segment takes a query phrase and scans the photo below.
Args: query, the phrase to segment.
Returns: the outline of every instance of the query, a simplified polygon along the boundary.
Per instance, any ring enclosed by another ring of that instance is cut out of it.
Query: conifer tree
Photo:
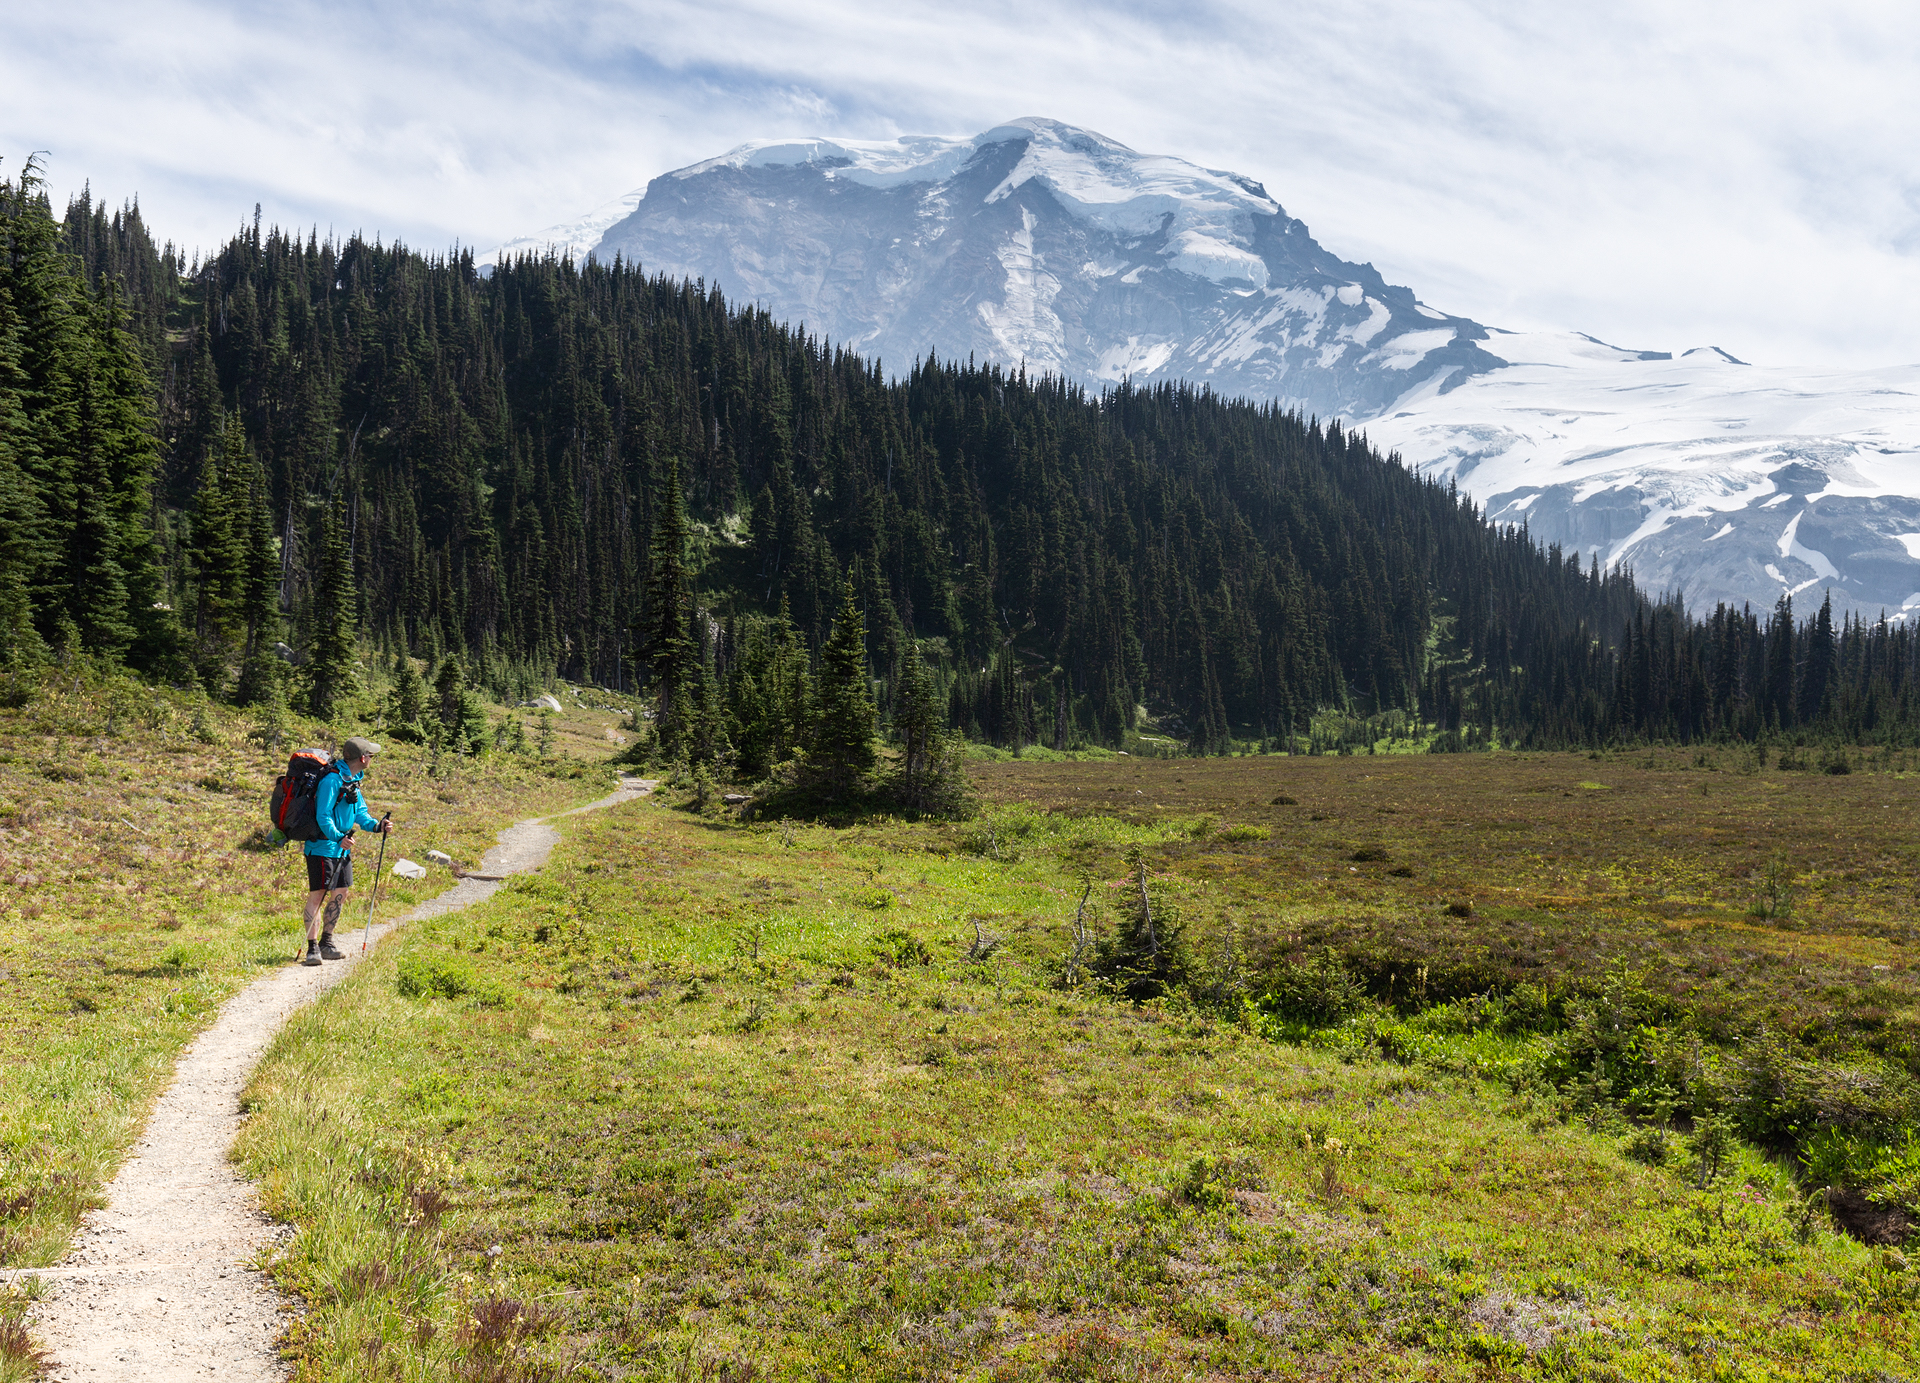
[[[720,687],[710,661],[703,659],[696,672],[692,714],[683,746],[685,760],[692,765],[715,765],[732,753],[727,731],[727,715],[720,693]]]
[[[792,758],[805,739],[811,711],[811,677],[807,650],[791,619],[790,607],[784,597],[777,618],[748,617],[743,632],[729,642],[734,648],[725,688],[732,744],[740,771],[749,778],[759,777]]]
[[[120,560],[122,544],[114,481],[116,434],[111,403],[104,396],[103,382],[90,372],[79,389],[79,422],[72,440],[75,447],[63,581],[68,597],[66,613],[81,649],[116,660],[132,645],[136,631],[128,617],[129,575]]]
[[[832,798],[840,801],[861,792],[876,763],[875,731],[876,711],[866,665],[865,626],[849,572],[844,581],[841,608],[822,653],[811,732],[807,746],[809,777]]]
[[[245,626],[245,642],[236,699],[241,705],[255,704],[279,694],[284,665],[272,645],[278,643],[282,618],[280,603],[280,557],[274,532],[267,482],[257,452],[247,448],[245,575],[242,596],[242,610]]]
[[[37,567],[43,560],[43,510],[22,463],[32,440],[23,395],[25,376],[20,363],[19,322],[13,304],[4,253],[0,253],[0,665],[15,669],[44,657],[45,646],[34,624],[30,587]],[[0,252],[12,241],[11,222],[14,213],[4,185],[0,185]]]
[[[38,535],[41,510],[33,488],[21,470],[0,446],[0,666],[15,669],[40,661],[47,650],[34,622],[30,587],[31,575],[40,558]]]
[[[89,475],[98,467],[105,483],[100,497],[112,524],[110,565],[122,583],[119,597],[89,595],[84,603],[89,617],[104,630],[126,627],[132,636],[125,657],[134,668],[171,681],[190,681],[193,674],[176,614],[163,598],[166,589],[151,526],[151,487],[161,459],[155,425],[151,379],[138,345],[124,327],[129,314],[119,279],[106,278],[88,313],[90,408],[84,409],[82,434],[88,449],[99,451],[80,469]]]
[[[435,671],[432,682],[431,714],[443,736],[458,728],[461,717],[461,701],[468,687],[466,672],[462,659],[456,654],[448,654]]]
[[[1178,989],[1187,977],[1192,962],[1177,906],[1152,885],[1148,863],[1140,846],[1133,846],[1127,853],[1128,874],[1117,929],[1098,943],[1093,969],[1121,994],[1139,1003]]]
[[[635,642],[649,677],[649,690],[655,702],[655,725],[661,753],[670,760],[684,758],[698,708],[698,678],[704,659],[687,562],[688,526],[678,457],[669,453],[662,464],[654,512],[650,564],[641,614],[635,628]]]
[[[479,754],[487,750],[491,737],[484,702],[474,687],[465,662],[459,654],[448,654],[433,677],[428,714],[433,722],[431,734],[434,741],[457,752]]]
[[[245,521],[250,468],[244,429],[237,414],[230,417],[217,442],[205,458],[195,496],[186,551],[194,588],[192,619],[196,666],[203,684],[216,696],[227,682],[227,665],[237,652],[243,655],[247,621],[248,530]]]
[[[910,640],[901,661],[891,728],[901,750],[896,780],[902,801],[918,808],[947,722],[916,641]]]
[[[77,646],[78,635],[67,607],[67,535],[72,526],[72,479],[70,475],[85,349],[76,327],[80,319],[78,285],[59,262],[57,229],[47,209],[37,159],[29,156],[17,180],[0,183],[0,333],[13,357],[0,365],[12,375],[11,391],[18,410],[13,419],[0,418],[13,435],[3,439],[31,497],[19,502],[15,516],[23,520],[18,555],[40,641],[57,648]]]
[[[386,719],[390,735],[405,742],[423,743],[429,736],[425,728],[426,712],[425,686],[404,649],[395,655],[393,681],[389,692]]]
[[[344,710],[346,702],[360,687],[354,668],[357,634],[357,600],[350,553],[336,507],[329,505],[322,513],[319,569],[314,589],[312,617],[313,637],[305,670],[307,714],[327,721]]]

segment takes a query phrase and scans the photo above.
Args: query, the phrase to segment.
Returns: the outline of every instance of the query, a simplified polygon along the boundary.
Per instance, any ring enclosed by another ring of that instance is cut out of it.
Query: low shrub
[[[1230,1203],[1234,1191],[1262,1191],[1266,1189],[1266,1180],[1260,1164],[1250,1157],[1232,1156],[1213,1158],[1202,1156],[1193,1159],[1170,1191],[1175,1200],[1204,1209],[1220,1209]]]
[[[1322,1023],[1336,1023],[1367,1005],[1368,997],[1364,984],[1347,971],[1332,948],[1327,948],[1311,960],[1283,961],[1273,969],[1257,1005],[1263,1012],[1294,1019]]]

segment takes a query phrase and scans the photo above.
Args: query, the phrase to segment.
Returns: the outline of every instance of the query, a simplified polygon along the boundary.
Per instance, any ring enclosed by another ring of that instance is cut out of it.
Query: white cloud
[[[1675,349],[1711,341],[1757,361],[1864,364],[1920,359],[1920,179],[1909,146],[1920,119],[1920,10],[1874,3],[1622,3],[1604,7],[1324,0],[1282,6],[1231,0],[1196,6],[874,3],[870,0],[590,0],[577,4],[290,3],[269,7],[205,0],[19,7],[0,55],[0,150],[11,169],[28,149],[50,149],[54,187],[64,194],[85,179],[112,200],[137,191],[159,232],[210,246],[263,203],[268,220],[380,231],[420,245],[492,244],[577,215],[656,174],[757,137],[972,133],[1017,115],[1040,114],[1092,127],[1125,143],[1256,176],[1335,253],[1372,262],[1437,305],[1506,327],[1575,327],[1627,345]]]

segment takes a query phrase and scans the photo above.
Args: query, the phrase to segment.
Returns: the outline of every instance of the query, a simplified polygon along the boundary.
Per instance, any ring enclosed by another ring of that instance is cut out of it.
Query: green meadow
[[[1913,1376],[1920,1281],[1896,1244],[1915,1194],[1909,1042],[1915,1015],[1902,768],[1826,776],[1678,755],[1002,762],[978,767],[987,811],[962,824],[873,822],[846,830],[697,811],[685,792],[570,819],[552,862],[474,911],[408,927],[350,982],[292,1021],[252,1083],[238,1159],[271,1211],[301,1229],[272,1270],[305,1307],[286,1339],[302,1379],[1077,1379],[1274,1378],[1887,1379]],[[1144,890],[1168,982],[1144,999],[1138,920]]]

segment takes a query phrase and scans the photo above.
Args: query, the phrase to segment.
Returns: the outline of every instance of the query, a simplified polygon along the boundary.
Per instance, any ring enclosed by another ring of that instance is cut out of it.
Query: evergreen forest
[[[527,697],[556,677],[653,697],[662,745],[758,777],[836,724],[840,770],[860,772],[870,723],[924,761],[950,732],[1003,747],[1364,750],[1389,735],[1437,749],[1710,740],[1910,743],[1920,728],[1920,637],[1901,623],[1720,607],[1704,618],[1515,528],[1490,525],[1465,495],[1414,475],[1346,427],[1186,387],[1121,385],[1101,393],[993,365],[929,358],[889,371],[701,284],[648,275],[645,266],[530,255],[488,269],[472,257],[246,225],[207,258],[156,245],[137,207],[76,198],[56,217],[32,162],[0,187],[0,656],[13,669],[85,653],[240,704],[293,692],[324,717],[359,693],[363,661],[423,659],[503,698]],[[462,689],[441,678],[439,700],[459,708]]]

